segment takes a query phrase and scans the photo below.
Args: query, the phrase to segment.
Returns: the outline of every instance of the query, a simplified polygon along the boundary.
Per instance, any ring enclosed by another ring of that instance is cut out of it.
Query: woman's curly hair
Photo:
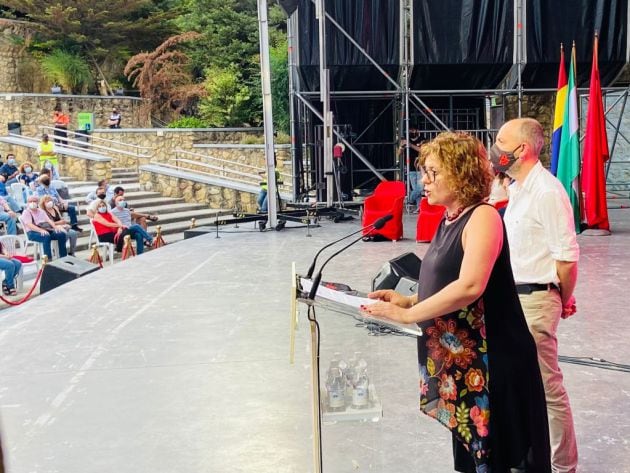
[[[431,155],[441,163],[441,169],[447,185],[455,194],[460,203],[465,207],[484,201],[489,196],[494,174],[484,146],[477,138],[462,132],[442,132],[435,138],[421,147],[419,156],[416,161],[416,167],[424,166],[426,159]]]

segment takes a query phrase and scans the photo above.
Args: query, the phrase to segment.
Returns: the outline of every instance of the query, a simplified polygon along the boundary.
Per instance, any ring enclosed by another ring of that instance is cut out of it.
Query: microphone
[[[323,263],[315,277],[313,279],[313,283],[308,297],[310,300],[314,300],[317,290],[320,284],[323,270],[326,265],[335,257],[346,250],[351,246],[355,244],[363,238],[363,236],[359,237],[333,254]],[[374,231],[383,227],[385,223],[393,218],[393,214],[388,214],[374,222],[373,227],[368,233],[368,235]],[[376,227],[377,222],[380,226]]]
[[[378,230],[382,228],[387,222],[393,218],[393,214],[388,214],[373,222],[373,223],[362,228],[324,246],[317,252],[307,273],[306,278],[309,279],[312,277],[316,264],[318,256],[326,249],[335,244],[358,233],[369,229],[373,230],[374,229]]]

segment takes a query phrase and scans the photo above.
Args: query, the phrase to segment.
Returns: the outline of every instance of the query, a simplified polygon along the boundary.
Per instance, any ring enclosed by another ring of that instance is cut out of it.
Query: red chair
[[[444,215],[445,210],[444,206],[429,204],[427,198],[423,197],[420,202],[418,215],[416,239],[417,242],[430,242],[433,238]]]
[[[369,229],[363,231],[363,235],[371,234],[369,236],[379,235],[390,240],[395,241],[400,240],[403,235],[403,225],[402,221],[403,205],[406,191],[404,182],[398,181],[384,181],[377,186],[373,194],[365,199],[364,203],[362,223],[363,228],[375,222],[379,218],[391,213],[394,217],[386,223],[384,227],[379,230],[370,231]]]

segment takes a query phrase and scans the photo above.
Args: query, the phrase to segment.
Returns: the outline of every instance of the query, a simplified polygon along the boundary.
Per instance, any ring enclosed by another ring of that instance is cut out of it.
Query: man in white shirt
[[[572,414],[568,396],[563,384],[563,376],[558,364],[558,353],[556,331],[561,317],[565,318],[575,313],[575,301],[573,294],[577,278],[579,251],[574,226],[572,209],[566,192],[559,181],[543,167],[538,158],[544,142],[543,128],[538,121],[528,118],[509,120],[499,131],[495,144],[489,152],[495,171],[507,173],[514,181],[509,190],[510,199],[504,217],[509,242],[511,263],[519,296],[529,328],[536,342],[540,367],[545,387],[549,422],[552,457],[552,468],[554,473],[576,472],[578,457]]]

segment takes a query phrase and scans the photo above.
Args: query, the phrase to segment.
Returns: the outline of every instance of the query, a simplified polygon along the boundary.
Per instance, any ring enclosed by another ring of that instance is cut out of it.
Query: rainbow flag
[[[566,105],[567,93],[567,79],[565,67],[565,61],[563,45],[561,44],[560,62],[559,67],[557,91],[554,118],[551,148],[551,165],[550,169],[553,175],[557,175],[557,170],[564,115]]]
[[[574,219],[576,232],[579,233],[581,220],[579,180],[580,166],[579,127],[575,65],[576,59],[575,44],[573,44],[572,53],[568,78],[568,91],[566,104],[564,112],[557,171],[557,177],[563,185],[569,197],[570,202],[573,208]]]

